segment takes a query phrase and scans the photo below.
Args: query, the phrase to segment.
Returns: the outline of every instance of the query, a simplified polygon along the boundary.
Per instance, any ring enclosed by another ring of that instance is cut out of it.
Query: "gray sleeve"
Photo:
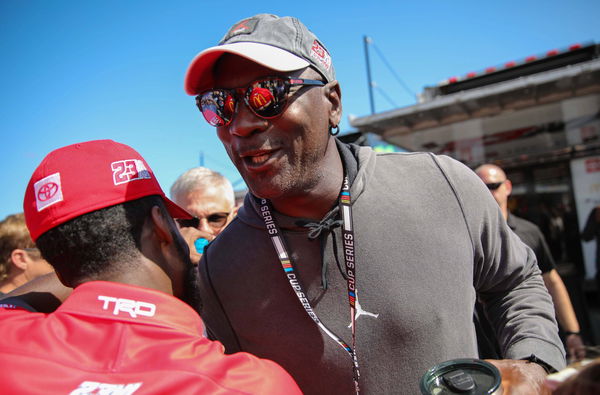
[[[565,352],[559,337],[552,300],[543,282],[533,251],[518,238],[507,225],[497,204],[483,183],[475,173],[459,162],[444,156],[434,157],[453,189],[463,213],[473,246],[474,262],[474,275],[473,284],[491,322],[496,329],[498,341],[504,358],[513,359],[525,359],[533,354],[554,368],[559,370],[565,366]]]
[[[224,345],[226,354],[230,354],[241,351],[239,342],[216,291],[212,283],[210,272],[209,256],[211,251],[210,243],[206,248],[199,264],[199,282],[200,302],[198,307],[199,313],[206,328],[207,337],[212,340],[218,340]]]

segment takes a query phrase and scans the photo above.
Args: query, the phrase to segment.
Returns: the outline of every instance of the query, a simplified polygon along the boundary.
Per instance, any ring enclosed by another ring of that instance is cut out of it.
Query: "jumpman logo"
[[[356,306],[355,311],[355,320],[358,320],[359,316],[363,315],[366,316],[375,317],[373,318],[377,319],[379,315],[379,313],[375,314],[362,309],[362,308],[357,297],[355,305]],[[348,328],[351,328],[352,324],[351,322],[348,326]]]

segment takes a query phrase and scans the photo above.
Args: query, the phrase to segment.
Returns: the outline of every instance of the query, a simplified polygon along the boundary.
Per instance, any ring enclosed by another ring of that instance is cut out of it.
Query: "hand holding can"
[[[429,369],[423,376],[420,383],[421,391],[423,395],[445,395],[458,394],[481,395],[487,394],[499,395],[503,393],[500,372],[495,366],[488,362],[477,359],[454,359],[436,365]]]

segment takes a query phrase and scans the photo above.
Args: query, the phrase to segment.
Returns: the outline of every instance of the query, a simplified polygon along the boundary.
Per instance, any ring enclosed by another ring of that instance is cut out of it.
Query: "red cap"
[[[141,155],[129,146],[110,140],[97,140],[72,145],[57,149],[48,154],[34,172],[27,187],[24,200],[24,212],[27,225],[33,241],[48,230],[84,214],[104,208],[151,195],[161,196],[170,214],[175,218],[192,218],[190,214],[167,198],[162,190],[151,169]]]

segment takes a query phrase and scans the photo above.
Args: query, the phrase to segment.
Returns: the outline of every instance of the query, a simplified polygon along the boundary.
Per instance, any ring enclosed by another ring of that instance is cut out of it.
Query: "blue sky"
[[[348,115],[368,115],[370,110],[362,36],[368,35],[399,77],[414,93],[447,78],[581,42],[600,41],[600,0],[551,0],[486,2],[478,1],[304,1],[300,2],[264,1],[125,1],[1,0],[0,5],[0,137],[1,184],[3,189],[0,219],[9,214],[22,211],[22,199],[27,182],[34,169],[47,153],[61,146],[88,140],[108,138],[131,145],[146,158],[166,192],[180,173],[199,164],[200,151],[204,153],[204,164],[222,173],[235,183],[240,178],[217,138],[195,107],[194,100],[183,92],[183,77],[188,64],[197,52],[216,43],[234,22],[261,12],[297,16],[323,41],[330,51],[342,89],[344,113],[342,132],[349,131]],[[417,100],[405,90],[371,47],[372,78],[394,104],[375,91],[376,112],[413,104]]]

